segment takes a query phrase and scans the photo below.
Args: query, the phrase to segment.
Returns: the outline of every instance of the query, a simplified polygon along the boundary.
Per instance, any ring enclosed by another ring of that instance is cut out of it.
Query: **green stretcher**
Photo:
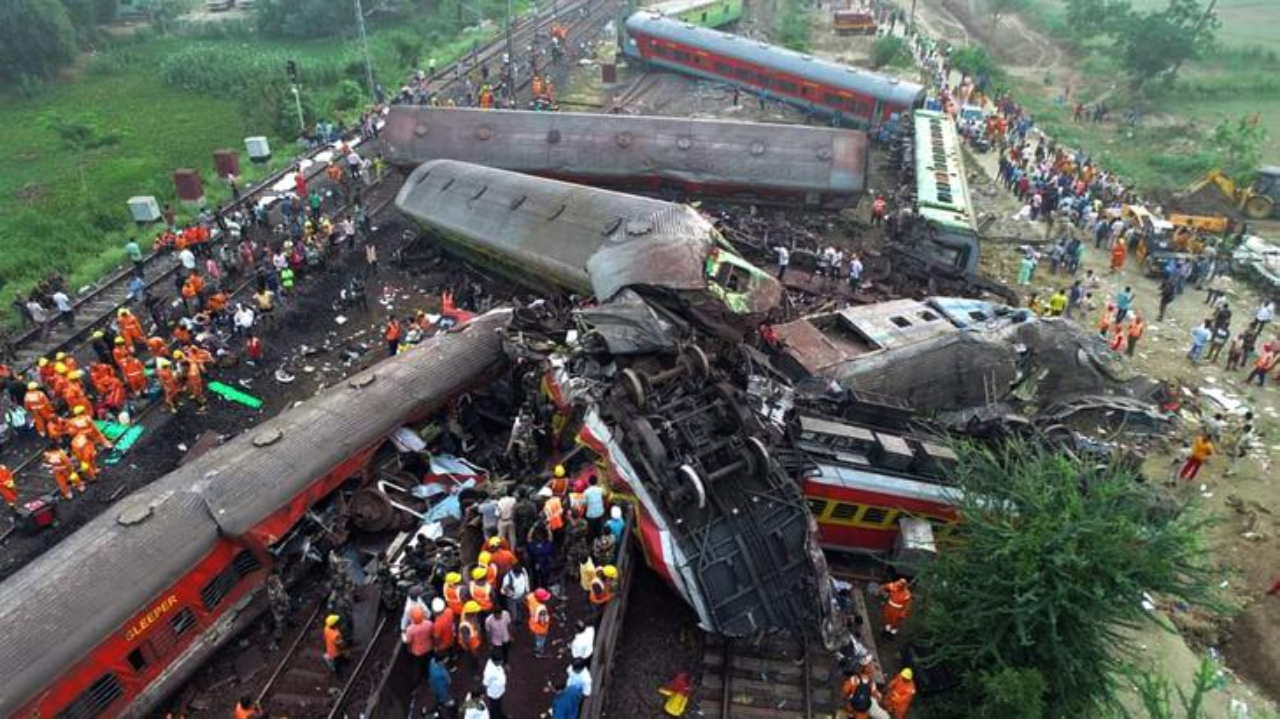
[[[255,397],[223,383],[217,381],[209,382],[208,389],[212,392],[217,394],[227,400],[238,403],[253,409],[258,409],[262,407],[263,401]]]
[[[99,428],[108,439],[113,443],[114,447],[103,456],[103,465],[110,466],[118,464],[124,456],[138,440],[146,428],[141,425],[126,426],[112,421],[95,421]]]

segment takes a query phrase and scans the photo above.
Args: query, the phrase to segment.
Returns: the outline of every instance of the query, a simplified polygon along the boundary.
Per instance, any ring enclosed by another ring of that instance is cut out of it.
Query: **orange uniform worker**
[[[845,700],[846,706],[847,717],[862,720],[870,719],[873,706],[882,702],[882,698],[869,673],[869,665],[864,665],[859,671],[847,678],[842,687],[842,696]]]
[[[554,534],[559,532],[564,526],[564,510],[562,501],[558,495],[553,494],[549,497],[546,497],[542,510],[543,515],[549,530]]]
[[[121,336],[116,336],[114,343],[114,347],[112,351],[112,355],[118,368],[123,368],[123,359],[133,355],[132,347],[128,345],[125,339]]]
[[[458,625],[458,642],[461,647],[474,656],[478,656],[482,642],[480,628],[475,616],[481,612],[481,606],[474,600],[468,600],[464,606]]]
[[[167,359],[169,356],[169,349],[167,344],[164,339],[158,336],[152,336],[145,341],[148,348],[149,353],[153,359],[163,358]]]
[[[454,625],[456,614],[441,598],[437,597],[432,600],[432,611],[435,617],[432,621],[432,633],[433,645],[436,653],[443,654],[452,649],[454,645],[455,629]]]
[[[254,718],[262,717],[262,712],[260,706],[255,702],[251,696],[246,695],[240,698],[236,704],[233,713],[234,720],[250,720]]]
[[[45,451],[43,457],[45,466],[52,474],[64,498],[70,500],[73,496],[71,486],[73,485],[83,494],[84,488],[83,483],[79,475],[75,470],[73,462],[66,452],[57,447]]]
[[[0,464],[0,498],[11,508],[17,507],[18,493],[16,482],[13,473],[7,465]]]
[[[1125,351],[1127,355],[1132,357],[1135,353],[1136,348],[1138,341],[1142,336],[1145,329],[1145,322],[1140,312],[1134,312],[1132,318],[1129,322],[1128,327],[1128,343]]]
[[[183,352],[175,351],[173,355],[174,360],[185,361],[182,373],[185,383],[185,388],[192,398],[201,407],[205,406],[204,383],[200,363],[194,359],[187,359]]]
[[[65,352],[60,351],[55,356],[55,363],[60,362],[64,364],[67,369],[68,373],[73,372],[79,368],[77,359]]]
[[[89,401],[88,397],[83,388],[83,371],[76,370],[69,374],[68,382],[63,391],[62,397],[67,407],[74,408],[78,406],[89,407],[93,404]]]
[[[341,676],[341,665],[345,658],[346,650],[346,642],[339,627],[340,617],[334,613],[325,618],[323,635],[324,641],[324,662],[336,676]]]
[[[64,363],[59,362],[55,364],[55,373],[48,387],[52,397],[61,398],[65,392],[68,382],[67,377],[68,371]]]
[[[117,323],[119,330],[119,336],[131,347],[144,342],[145,336],[140,322],[137,317],[128,310],[123,308],[118,311]]]
[[[546,604],[552,595],[544,588],[539,588],[527,594],[525,599],[528,612],[527,626],[534,637],[535,644],[534,653],[535,657],[542,657],[551,626],[551,616]]]
[[[172,364],[166,359],[159,357],[156,361],[156,376],[163,391],[165,401],[171,411],[176,412],[178,408],[178,401],[181,391],[181,386],[172,369]]]
[[[79,472],[89,480],[96,480],[98,472],[96,461],[97,450],[93,440],[89,438],[87,434],[78,434],[73,436],[71,443],[71,452],[79,462]]]
[[[48,397],[35,382],[30,382],[27,386],[27,392],[24,397],[24,406],[28,414],[33,418],[38,434],[43,437],[48,437],[48,424],[56,415]]]
[[[597,569],[595,577],[591,580],[589,588],[589,600],[591,604],[593,615],[599,616],[607,605],[614,597],[616,580],[618,575],[617,567],[611,565],[606,565]]]
[[[890,681],[885,694],[884,705],[891,717],[900,719],[906,717],[916,691],[913,679],[913,671],[909,667],[904,669]]]
[[[112,447],[111,443],[106,438],[89,415],[85,406],[76,406],[72,412],[72,417],[66,421],[64,431],[67,436],[85,435],[97,445],[108,447]]]
[[[883,591],[886,597],[886,601],[883,610],[885,623],[884,632],[889,635],[896,635],[902,622],[909,616],[912,599],[911,592],[906,579],[899,579],[883,586]]]
[[[97,362],[90,365],[90,383],[99,395],[104,395],[111,386],[108,378],[116,379],[116,372],[114,367],[105,363]]]
[[[40,357],[37,363],[38,373],[41,384],[48,387],[52,381],[55,374],[55,368],[46,357]]]
[[[451,572],[446,575],[442,590],[443,597],[448,607],[456,616],[461,614],[466,601],[468,599],[466,587],[462,583],[462,575],[456,572]]]
[[[479,610],[485,612],[491,612],[494,606],[492,588],[489,581],[488,568],[477,566],[470,571],[472,579],[468,587],[470,600],[467,604],[475,603]]]
[[[141,396],[146,392],[147,386],[147,380],[143,363],[137,358],[133,356],[124,358],[121,368],[126,382],[131,392],[136,396]]]

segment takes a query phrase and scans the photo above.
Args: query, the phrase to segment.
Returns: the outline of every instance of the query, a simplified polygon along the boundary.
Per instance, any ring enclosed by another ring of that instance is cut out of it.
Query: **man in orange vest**
[[[18,497],[18,492],[13,473],[7,465],[0,463],[0,498],[11,508],[16,508]]]
[[[435,616],[432,622],[432,634],[434,651],[442,657],[454,648],[454,641],[455,631],[454,627],[455,613],[453,609],[447,605],[443,599],[438,597],[432,600],[432,611]]]
[[[122,336],[116,336],[114,343],[115,345],[112,351],[112,355],[117,367],[123,367],[123,362],[124,358],[132,356],[133,352],[131,347],[126,342]]]
[[[891,636],[897,634],[901,624],[909,615],[912,599],[912,595],[906,579],[901,578],[885,585],[882,590],[886,598],[883,612],[885,622],[884,633]]]
[[[462,584],[462,576],[456,572],[451,572],[446,575],[444,584],[442,590],[445,602],[454,615],[461,615],[466,599],[467,601],[466,590]]]
[[[493,610],[492,588],[489,582],[487,567],[477,566],[471,572],[472,580],[468,588],[470,600],[468,604],[475,603],[481,612],[489,612]]]
[[[131,348],[136,345],[144,342],[145,336],[139,320],[127,309],[121,308],[118,313],[117,323],[119,330],[119,334]]]
[[[238,700],[235,706],[233,716],[237,720],[248,720],[261,717],[262,713],[260,706],[253,700],[252,696],[245,695]]]
[[[186,389],[202,411],[205,405],[204,385],[200,363],[194,358],[189,358],[181,351],[175,351],[173,357],[175,361],[184,362],[184,368],[183,373]]]
[[[391,315],[385,328],[384,333],[384,339],[387,343],[389,356],[394,356],[397,354],[401,337],[401,326],[395,315]]]
[[[846,715],[850,718],[865,720],[871,717],[874,707],[882,701],[882,697],[871,676],[869,663],[863,665],[859,670],[848,677],[842,687],[842,695],[846,704]]]
[[[152,336],[145,341],[149,352],[153,359],[163,358],[167,359],[169,356],[169,348],[163,338],[159,336]]]
[[[546,604],[552,595],[544,588],[539,588],[531,593],[527,594],[525,599],[528,612],[528,627],[534,637],[534,657],[542,658],[551,626],[551,617]]]
[[[554,538],[564,526],[564,513],[563,504],[559,496],[553,494],[545,499],[542,510],[545,521]]]
[[[126,382],[131,392],[136,396],[141,396],[146,392],[147,386],[147,380],[143,363],[137,358],[133,356],[129,356],[123,359],[121,368]]]
[[[476,600],[468,600],[463,608],[463,612],[459,620],[458,629],[458,641],[461,647],[474,656],[478,656],[482,641],[479,625],[475,618],[481,611],[481,607]]]
[[[55,448],[45,451],[43,457],[45,466],[52,474],[64,498],[70,500],[73,496],[71,486],[72,484],[83,494],[84,486],[79,475],[75,471],[73,462],[63,449],[55,447]]]
[[[73,436],[71,443],[71,451],[79,462],[80,472],[90,481],[96,480],[98,472],[96,465],[96,447],[92,439],[86,434],[78,434]]]
[[[323,635],[324,639],[324,662],[334,674],[335,678],[341,678],[341,666],[345,660],[347,647],[341,631],[338,627],[341,619],[337,614],[331,614],[325,618]]]
[[[885,694],[885,708],[892,718],[902,719],[906,717],[916,691],[913,680],[913,671],[909,667],[904,669],[890,681]]]
[[[83,371],[77,369],[68,374],[67,382],[62,391],[62,398],[67,407],[72,408],[79,406],[90,406],[91,404],[84,389],[83,382]]]
[[[46,357],[40,357],[37,364],[40,383],[48,387],[52,381],[56,371],[54,367]]]
[[[100,362],[96,362],[90,365],[90,383],[98,394],[101,395],[105,393],[108,387],[107,377],[115,377],[116,373],[115,368],[108,364]]]
[[[31,381],[27,386],[27,392],[24,397],[24,406],[28,414],[32,417],[39,435],[45,438],[48,434],[47,425],[55,415],[52,405],[48,397],[40,388],[39,384]]]
[[[181,390],[180,384],[174,375],[170,361],[164,358],[156,358],[156,375],[163,391],[165,401],[171,411],[176,413],[178,409],[178,400]]]
[[[606,606],[614,598],[616,579],[618,574],[616,566],[606,565],[597,569],[595,577],[590,581],[589,598],[591,606],[592,623],[598,622]]]
[[[1137,344],[1145,329],[1145,323],[1141,313],[1135,311],[1128,325],[1128,344],[1126,350],[1126,355],[1130,357],[1134,356]]]
[[[88,413],[86,406],[77,406],[72,409],[72,417],[66,422],[64,430],[65,434],[72,437],[84,435],[96,445],[109,448],[113,446],[106,438]]]

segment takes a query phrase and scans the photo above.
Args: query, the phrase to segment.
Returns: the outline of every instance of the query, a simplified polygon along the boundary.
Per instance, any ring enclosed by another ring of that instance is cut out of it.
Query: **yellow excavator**
[[[1181,194],[1185,196],[1194,195],[1210,185],[1216,186],[1231,204],[1251,219],[1265,219],[1273,216],[1280,205],[1280,166],[1265,166],[1259,169],[1257,181],[1251,186],[1240,186],[1219,169],[1210,170],[1205,176],[1189,187]]]

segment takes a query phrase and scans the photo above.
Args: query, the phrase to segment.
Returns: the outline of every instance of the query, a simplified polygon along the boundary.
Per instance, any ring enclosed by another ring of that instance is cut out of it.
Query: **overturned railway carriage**
[[[809,113],[829,118],[835,123],[875,129],[897,115],[904,115],[923,105],[927,90],[921,85],[817,58],[733,34],[704,28],[643,9],[627,18],[623,50],[627,54],[656,66],[702,78],[730,83],[767,97],[787,102]]]
[[[743,15],[743,0],[672,0],[649,6],[645,9],[687,22],[706,27],[717,28],[738,21]]]
[[[913,153],[910,159],[914,172],[916,209],[923,222],[917,241],[927,245],[931,254],[950,267],[971,274],[977,272],[980,250],[979,234],[974,211],[969,194],[960,140],[952,117],[940,112],[920,110],[915,112],[913,118]]]
[[[687,206],[514,173],[456,161],[438,160],[425,163],[408,177],[396,199],[397,208],[441,237],[454,249],[531,286],[595,296],[601,302],[608,302],[627,287],[714,328],[752,328],[782,300],[779,282],[735,254],[709,221]]]
[[[126,498],[0,584],[0,712],[9,717],[88,717],[141,715],[176,688],[253,616],[245,611],[273,566],[273,553],[312,507],[364,469],[385,438],[403,423],[420,420],[453,398],[498,376],[507,364],[498,332],[510,314],[497,311],[364,372],[232,440]]]
[[[430,160],[449,159],[568,181],[662,195],[694,195],[730,201],[836,209],[855,205],[865,190],[869,157],[867,136],[859,131],[730,121],[601,114],[498,111],[407,106],[393,106],[382,134],[390,163],[413,167]]]

